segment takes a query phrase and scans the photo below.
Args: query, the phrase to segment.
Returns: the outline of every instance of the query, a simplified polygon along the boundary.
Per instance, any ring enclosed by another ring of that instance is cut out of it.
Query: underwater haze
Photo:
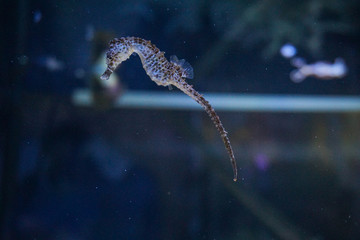
[[[0,239],[73,240],[138,240],[142,239],[261,240],[355,240],[360,239],[360,4],[358,0],[312,0],[294,1],[272,0],[178,0],[118,0],[98,1],[14,0],[1,2],[0,74]]]

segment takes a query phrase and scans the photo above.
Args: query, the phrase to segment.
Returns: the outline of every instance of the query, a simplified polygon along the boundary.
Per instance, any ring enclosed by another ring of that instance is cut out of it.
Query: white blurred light
[[[51,56],[47,56],[49,57],[45,57],[45,64],[44,64],[47,69],[48,70],[52,72],[55,71],[59,71],[64,69],[65,68],[65,64],[61,61],[57,59],[58,58]]]
[[[344,77],[347,73],[347,66],[342,58],[338,58],[332,63],[323,61],[319,61],[311,64],[306,64],[305,61],[300,61],[301,63],[293,61],[292,60],[292,64],[298,68],[290,72],[290,77],[292,81],[298,83],[302,81],[306,78],[311,76],[319,79],[326,80],[336,79]]]
[[[286,44],[282,46],[280,50],[281,55],[286,58],[290,58],[296,55],[297,51],[297,49],[291,44]]]

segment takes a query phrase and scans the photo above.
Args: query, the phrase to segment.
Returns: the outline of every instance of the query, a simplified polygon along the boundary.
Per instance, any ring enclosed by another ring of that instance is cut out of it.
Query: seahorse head
[[[109,44],[110,46],[107,52],[106,57],[106,63],[108,67],[104,73],[101,77],[101,79],[106,80],[109,78],[112,73],[120,63],[128,59],[133,52],[132,48],[128,42],[125,38],[116,38],[112,40],[111,40]]]
[[[121,62],[122,62],[128,59],[132,53],[133,52],[131,47],[127,40],[124,38],[116,38],[112,40],[111,40],[109,46],[110,44],[110,46],[107,52],[106,61],[108,66],[113,67],[114,70]]]

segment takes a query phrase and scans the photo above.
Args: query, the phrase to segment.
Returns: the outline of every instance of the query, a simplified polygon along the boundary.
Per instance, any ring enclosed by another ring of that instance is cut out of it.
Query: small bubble
[[[75,77],[79,79],[81,79],[85,77],[86,73],[84,69],[80,68],[79,68],[75,70],[74,73]]]
[[[40,22],[42,18],[42,14],[40,10],[35,10],[33,13],[33,21],[34,23],[38,23]]]
[[[18,60],[19,64],[22,65],[26,65],[28,63],[29,59],[26,55],[23,55],[19,57]]]
[[[94,38],[95,33],[95,29],[93,25],[90,24],[86,26],[85,33],[85,40],[88,41],[92,41]]]

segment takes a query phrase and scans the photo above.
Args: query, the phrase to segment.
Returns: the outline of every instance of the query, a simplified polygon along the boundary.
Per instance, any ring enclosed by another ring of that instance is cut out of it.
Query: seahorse
[[[170,63],[165,57],[164,52],[162,52],[150,41],[135,37],[123,37],[121,38],[116,38],[110,41],[108,50],[106,54],[106,58],[107,68],[100,78],[103,80],[107,80],[120,63],[126,60],[134,53],[138,54],[141,60],[143,67],[150,78],[159,86],[175,86],[193,99],[202,106],[210,117],[214,124],[220,134],[230,158],[234,175],[233,180],[236,181],[238,175],[235,157],[227,133],[214,109],[207,100],[190,85],[185,80],[185,78],[193,79],[193,69],[190,64],[183,59],[179,60],[176,56],[170,56]]]

